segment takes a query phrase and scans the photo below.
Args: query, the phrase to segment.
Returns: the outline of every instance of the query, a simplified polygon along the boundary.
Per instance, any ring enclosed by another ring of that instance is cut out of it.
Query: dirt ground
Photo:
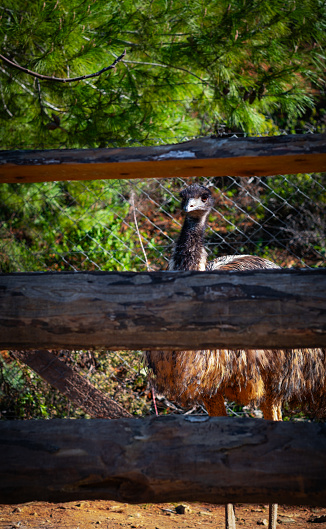
[[[184,514],[178,514],[178,504],[156,504],[129,505],[110,501],[84,501],[59,504],[40,502],[33,502],[17,505],[0,505],[0,529],[58,529],[62,528],[81,529],[90,529],[94,527],[100,527],[104,529],[132,529],[136,528],[153,529],[171,529],[204,527],[218,529],[224,529],[224,507],[201,503],[179,504],[185,506]],[[295,507],[279,506],[278,521],[280,528],[288,526],[299,529],[326,528],[326,509],[303,507]],[[250,528],[267,526],[268,514],[268,505],[236,505],[237,527],[245,527]]]

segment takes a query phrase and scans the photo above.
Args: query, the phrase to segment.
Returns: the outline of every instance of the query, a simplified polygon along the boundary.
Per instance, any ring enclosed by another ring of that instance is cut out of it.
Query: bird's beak
[[[186,213],[196,210],[198,206],[198,202],[196,199],[192,198],[188,200],[184,206],[184,208],[183,208]]]

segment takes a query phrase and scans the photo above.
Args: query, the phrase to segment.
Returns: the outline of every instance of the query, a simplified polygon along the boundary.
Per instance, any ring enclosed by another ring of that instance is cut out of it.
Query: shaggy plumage
[[[196,402],[204,404],[210,416],[227,416],[224,401],[225,397],[242,405],[254,404],[260,406],[265,419],[274,420],[282,420],[282,405],[286,400],[293,405],[308,406],[315,414],[325,413],[326,403],[326,355],[323,349],[267,350],[238,350],[217,349],[211,350],[177,351],[147,351],[146,358],[155,387],[171,399],[184,405]],[[208,188],[194,184],[181,191],[182,207],[186,214],[179,238],[177,239],[169,265],[169,270],[235,270],[278,269],[278,265],[266,259],[248,255],[220,257],[207,264],[207,254],[204,248],[204,234],[208,215],[213,205],[213,198]],[[235,527],[234,508],[229,503],[226,507],[226,527]],[[269,529],[276,529],[277,504],[270,505]]]
[[[226,415],[224,397],[243,405],[252,404],[260,406],[266,419],[281,420],[281,407],[285,401],[310,408],[313,413],[321,415],[321,409],[325,408],[326,355],[323,349],[269,350],[238,350],[216,349],[211,350],[177,351],[147,351],[146,358],[155,387],[169,398],[183,405],[187,405],[195,402],[204,403],[210,415]],[[276,269],[281,267],[266,259],[250,255],[232,256],[224,256],[207,263],[207,256],[204,246],[204,234],[208,215],[214,203],[210,190],[195,183],[181,191],[182,207],[186,214],[185,220],[175,245],[169,266],[169,270],[237,270]]]

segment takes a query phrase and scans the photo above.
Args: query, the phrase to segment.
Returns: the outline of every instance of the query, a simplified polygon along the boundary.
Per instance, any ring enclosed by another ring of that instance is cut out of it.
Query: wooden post
[[[68,501],[102,499],[133,503],[189,501],[201,501],[213,503],[243,502],[247,503],[276,502],[284,504],[326,506],[326,424],[271,422],[257,419],[213,418],[206,416],[173,417],[166,418],[103,420],[0,421],[0,503],[14,503],[38,500],[64,502]]]

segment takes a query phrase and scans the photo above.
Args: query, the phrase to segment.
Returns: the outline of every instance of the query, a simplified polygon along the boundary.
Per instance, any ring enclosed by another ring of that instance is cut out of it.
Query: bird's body
[[[176,351],[147,351],[146,357],[154,385],[158,391],[183,405],[202,402],[211,416],[226,416],[225,397],[242,405],[252,404],[260,407],[266,420],[282,420],[282,403],[287,402],[298,404],[309,403],[312,408],[325,401],[326,389],[326,357],[325,350],[315,349],[276,350],[272,349],[257,350],[239,349],[241,350],[216,349],[210,350]],[[211,262],[207,263],[207,254],[204,248],[204,234],[207,217],[213,205],[213,201],[210,191],[205,187],[194,184],[181,191],[182,204],[186,217],[179,237],[176,242],[169,265],[169,270],[201,270],[212,271],[216,270],[241,271],[263,269],[276,269],[281,268],[271,261],[259,257],[247,255],[220,257]],[[276,509],[272,508],[271,513],[270,529],[276,528]]]
[[[281,420],[281,406],[283,402],[294,402],[298,404],[302,401],[309,402],[312,407],[323,398],[325,391],[326,365],[324,349],[286,349],[282,350],[266,349],[238,350],[216,349],[211,350],[175,351],[148,351],[145,356],[157,390],[181,404],[205,403],[207,409],[214,400],[220,402],[222,396],[243,405],[252,404],[259,406],[263,409],[265,418]],[[205,271],[225,270],[246,271],[264,269],[280,269],[278,265],[267,259],[250,255],[221,256],[207,263],[207,253],[204,247],[204,235],[207,218],[214,202],[210,190],[196,183],[185,188],[180,194],[186,217],[179,236],[175,244],[169,266],[169,270],[191,270]],[[225,407],[221,414],[226,415]]]
[[[225,256],[219,257],[210,262],[206,263],[206,271],[221,270],[237,270],[239,271],[263,269],[276,269],[281,268],[271,261],[267,259],[258,257],[257,256],[247,255],[233,256],[229,255]]]
[[[326,359],[325,350],[316,348],[314,349],[294,349],[234,350],[226,349],[179,351],[147,351],[147,363],[152,373],[154,384],[157,390],[184,406],[196,403],[204,404],[211,416],[216,402],[219,409],[218,415],[227,415],[225,407],[221,403],[225,398],[243,405],[251,404],[261,408],[267,420],[282,420],[281,407],[286,402],[303,408],[307,408],[316,415],[320,415],[325,410],[326,378]]]

